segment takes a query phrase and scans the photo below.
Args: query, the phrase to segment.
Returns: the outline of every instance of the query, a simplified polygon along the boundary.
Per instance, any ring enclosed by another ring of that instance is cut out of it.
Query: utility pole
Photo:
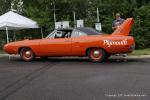
[[[74,10],[73,14],[74,18],[74,27],[76,27],[76,15]]]
[[[97,7],[97,23],[101,22],[100,21],[99,16],[99,9]]]
[[[54,23],[56,23],[56,16],[55,12],[56,10],[55,5],[55,1],[53,2],[54,10]]]
[[[56,4],[55,6],[56,0],[53,0],[51,4],[51,5],[53,8],[53,13],[54,23],[55,29],[56,27]]]
[[[97,23],[96,21],[95,26],[96,30],[100,31],[101,33],[102,29],[99,16],[99,9],[97,7]]]

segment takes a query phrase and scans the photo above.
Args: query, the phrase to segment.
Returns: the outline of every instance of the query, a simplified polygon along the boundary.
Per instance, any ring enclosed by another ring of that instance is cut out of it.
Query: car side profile
[[[105,34],[98,32],[95,30],[91,28],[73,28],[57,29],[50,33],[46,38],[33,40],[26,40],[14,42],[9,43],[4,46],[4,51],[8,53],[9,54],[19,54],[22,59],[26,61],[30,61],[34,59],[36,57],[42,57],[40,58],[47,57],[53,57],[72,56],[79,56],[85,57],[83,56],[88,56],[89,59],[94,62],[102,62],[107,59],[110,55],[114,54],[123,53],[129,53],[133,51],[135,46],[135,42],[133,37],[132,36],[128,36],[130,32],[133,22],[133,18],[129,18],[124,21],[124,23],[111,34]]]

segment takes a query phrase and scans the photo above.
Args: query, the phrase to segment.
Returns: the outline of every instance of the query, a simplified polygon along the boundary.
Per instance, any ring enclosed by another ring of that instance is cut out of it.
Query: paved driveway
[[[130,59],[129,58],[127,62],[119,61],[115,59],[111,59],[106,62],[102,63],[94,63],[90,62],[85,58],[50,58],[47,60],[38,60],[31,62],[26,62],[22,61],[17,57],[12,57],[9,61],[9,57],[5,56],[6,57],[0,57],[0,100],[149,100],[150,96],[150,58],[145,59],[141,58],[142,59]]]

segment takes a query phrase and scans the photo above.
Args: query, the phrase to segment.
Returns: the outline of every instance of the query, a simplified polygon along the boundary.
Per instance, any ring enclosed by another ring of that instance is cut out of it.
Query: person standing
[[[113,21],[112,25],[112,29],[115,30],[125,21],[122,17],[121,19],[120,13],[116,13],[115,17],[117,18]],[[125,57],[127,57],[127,54],[118,54],[115,56],[119,56],[120,55],[124,57],[124,59],[123,59],[126,63],[127,59]],[[120,61],[118,58],[117,61]]]
[[[115,30],[125,21],[123,20],[125,19],[121,18],[120,13],[116,13],[115,17],[117,18],[113,21],[112,25],[112,29]]]

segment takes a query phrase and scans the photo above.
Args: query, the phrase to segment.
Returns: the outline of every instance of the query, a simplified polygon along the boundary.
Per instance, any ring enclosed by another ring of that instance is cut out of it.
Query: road
[[[150,97],[150,58],[134,59],[127,59],[127,63],[122,60],[119,61],[115,59],[110,59],[103,63],[94,63],[90,62],[85,58],[50,58],[47,60],[42,60],[38,59],[34,61],[30,62],[26,62],[22,61],[17,57],[11,57],[10,59],[6,55],[5,57],[1,56],[0,59],[0,100],[148,100]]]

